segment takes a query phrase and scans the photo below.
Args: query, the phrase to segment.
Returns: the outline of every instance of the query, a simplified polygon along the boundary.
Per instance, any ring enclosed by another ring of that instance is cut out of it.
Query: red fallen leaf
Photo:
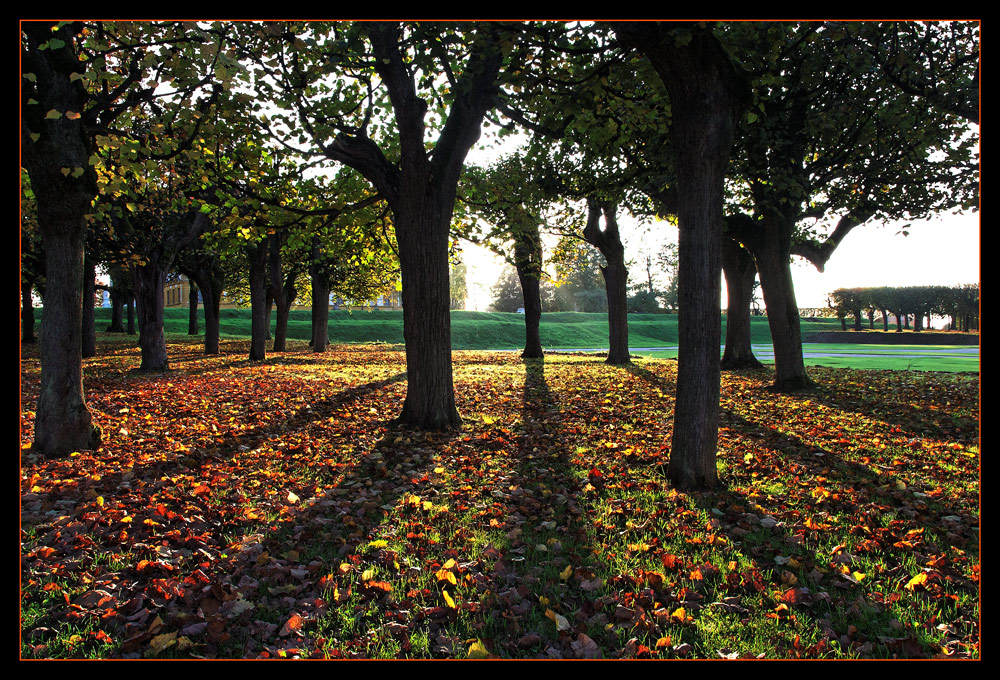
[[[790,588],[783,593],[780,599],[781,602],[788,604],[795,604],[800,602],[801,598],[800,594],[798,590],[794,588]]]
[[[296,632],[300,631],[304,623],[304,619],[297,614],[293,614],[284,624],[279,632],[279,636],[284,637]]]
[[[364,583],[363,588],[371,594],[383,595],[388,593],[392,590],[392,586],[390,583],[383,581],[368,581]]]
[[[670,554],[663,554],[660,558],[662,563],[665,568],[669,569],[673,569],[677,568],[681,565],[681,561],[676,555]]]
[[[206,485],[199,485],[193,489],[191,493],[194,495],[209,495],[211,492],[211,488]]]

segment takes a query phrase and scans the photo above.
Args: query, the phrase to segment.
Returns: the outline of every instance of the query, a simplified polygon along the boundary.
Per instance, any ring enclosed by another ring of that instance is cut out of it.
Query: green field
[[[975,372],[979,370],[979,358],[975,347],[912,345],[830,344],[806,344],[806,364],[843,368]],[[465,311],[453,311],[452,316],[452,345],[455,350],[513,350],[522,348],[524,343],[524,316],[519,314]],[[330,344],[403,343],[402,311],[349,311],[332,310],[328,321]],[[569,312],[543,314],[540,328],[542,344],[547,350],[598,349],[607,347],[607,315]],[[629,314],[629,345],[639,354],[664,358],[677,357],[677,315]],[[250,336],[250,311],[245,309],[226,309],[221,311],[220,332],[223,337],[244,338]],[[297,309],[290,314],[288,339],[308,340],[310,336],[310,311]],[[164,312],[166,334],[187,335],[188,311],[182,308],[171,308]],[[771,338],[766,317],[755,317],[751,319],[753,344],[770,348]],[[801,320],[802,334],[841,330],[837,319],[822,319],[817,321]],[[95,312],[97,328],[102,331],[110,321],[110,309],[98,308]],[[942,355],[933,350],[962,350],[965,356]],[[773,362],[769,351],[761,351],[758,358],[765,363]],[[849,356],[808,356],[823,353]],[[724,315],[721,320],[723,338],[725,331]]]

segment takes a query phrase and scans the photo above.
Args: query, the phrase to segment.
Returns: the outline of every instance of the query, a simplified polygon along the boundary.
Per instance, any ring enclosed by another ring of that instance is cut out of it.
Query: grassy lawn
[[[978,357],[891,357],[887,350],[908,355],[928,353],[929,345],[897,346],[857,344],[809,344],[808,351],[841,354],[886,354],[885,358],[857,357],[806,357],[807,366],[824,366],[848,368],[964,372],[978,371]],[[457,350],[521,349],[524,345],[524,317],[518,314],[464,311],[454,311],[452,315],[452,345]],[[402,311],[338,311],[330,312],[329,335],[331,344],[376,343],[402,344]],[[543,313],[540,330],[543,347],[550,350],[606,347],[608,331],[606,314],[570,313]],[[629,343],[631,347],[675,347],[658,351],[638,351],[640,355],[662,358],[676,358],[677,332],[677,315],[629,314]],[[250,336],[249,310],[222,310],[220,324],[222,337],[243,338]],[[289,339],[309,340],[310,335],[310,312],[297,309],[291,313],[288,331]],[[188,320],[187,309],[172,308],[165,310],[165,333],[186,335]],[[751,342],[757,345],[771,345],[770,331],[765,316],[751,319]],[[841,330],[837,319],[803,320],[801,326],[803,335],[819,332]],[[96,309],[97,327],[104,328],[110,320],[110,309]],[[758,357],[765,363],[774,362],[767,352]],[[723,316],[722,335],[724,339],[725,320]],[[966,352],[975,348],[963,347]]]
[[[456,398],[465,423],[457,430],[430,434],[393,425],[406,390],[404,356],[397,345],[340,346],[317,356],[300,342],[260,363],[247,362],[247,341],[224,340],[221,356],[205,357],[198,341],[169,336],[170,373],[141,375],[135,340],[100,336],[98,356],[85,361],[85,390],[105,440],[99,450],[48,462],[29,451],[39,376],[37,355],[22,353],[21,472],[21,658],[979,658],[979,375],[813,368],[817,389],[789,396],[770,393],[771,368],[723,375],[718,463],[722,487],[709,493],[680,493],[666,482],[677,362],[641,357],[629,368],[607,367],[599,357],[561,354],[526,363],[511,352],[455,352]]]

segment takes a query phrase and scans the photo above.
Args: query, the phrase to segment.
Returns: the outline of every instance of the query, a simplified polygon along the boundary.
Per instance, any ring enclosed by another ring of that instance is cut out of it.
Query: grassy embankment
[[[964,356],[936,356],[933,351],[949,347],[933,345],[811,344],[807,346],[806,364],[860,369],[923,370],[962,372],[979,370],[978,354],[968,354],[975,348],[963,347]],[[464,311],[452,312],[452,343],[456,350],[518,349],[524,346],[524,317],[518,314]],[[402,311],[331,311],[329,322],[330,344],[378,343],[403,344]],[[603,348],[607,346],[607,315],[568,312],[543,314],[541,325],[542,344],[547,350]],[[636,348],[669,348],[635,353],[660,358],[676,358],[677,332],[677,315],[629,315],[630,346]],[[220,331],[223,337],[244,338],[250,335],[249,310],[222,310]],[[768,346],[757,351],[763,363],[773,363],[769,350],[771,339],[766,317],[753,317],[752,322],[752,344]],[[186,308],[165,309],[165,333],[187,335],[188,316]],[[289,339],[308,340],[310,333],[310,312],[292,311],[288,331]],[[841,330],[836,318],[801,322],[803,337],[815,333]],[[99,308],[96,312],[98,330],[104,328],[110,319],[110,310]],[[847,356],[809,356],[809,354],[834,354]],[[724,336],[726,317],[722,318]]]

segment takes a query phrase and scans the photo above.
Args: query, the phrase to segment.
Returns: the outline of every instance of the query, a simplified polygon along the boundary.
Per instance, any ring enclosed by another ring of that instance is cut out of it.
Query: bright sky
[[[842,242],[821,273],[801,258],[793,258],[792,271],[798,307],[825,307],[828,294],[837,288],[858,287],[922,285],[952,285],[980,282],[980,228],[978,211],[959,215],[944,215],[928,221],[911,222],[907,237],[898,232],[905,222],[885,226],[867,225],[854,229]],[[490,290],[504,263],[490,252],[463,242],[463,257],[468,266],[467,278],[469,291],[467,309],[485,311],[491,301]],[[647,237],[626,233],[626,257],[634,258],[638,252],[634,242],[648,241],[659,227],[669,239],[676,240],[676,229],[665,223],[658,223]],[[725,284],[723,279],[723,308],[725,304]]]

